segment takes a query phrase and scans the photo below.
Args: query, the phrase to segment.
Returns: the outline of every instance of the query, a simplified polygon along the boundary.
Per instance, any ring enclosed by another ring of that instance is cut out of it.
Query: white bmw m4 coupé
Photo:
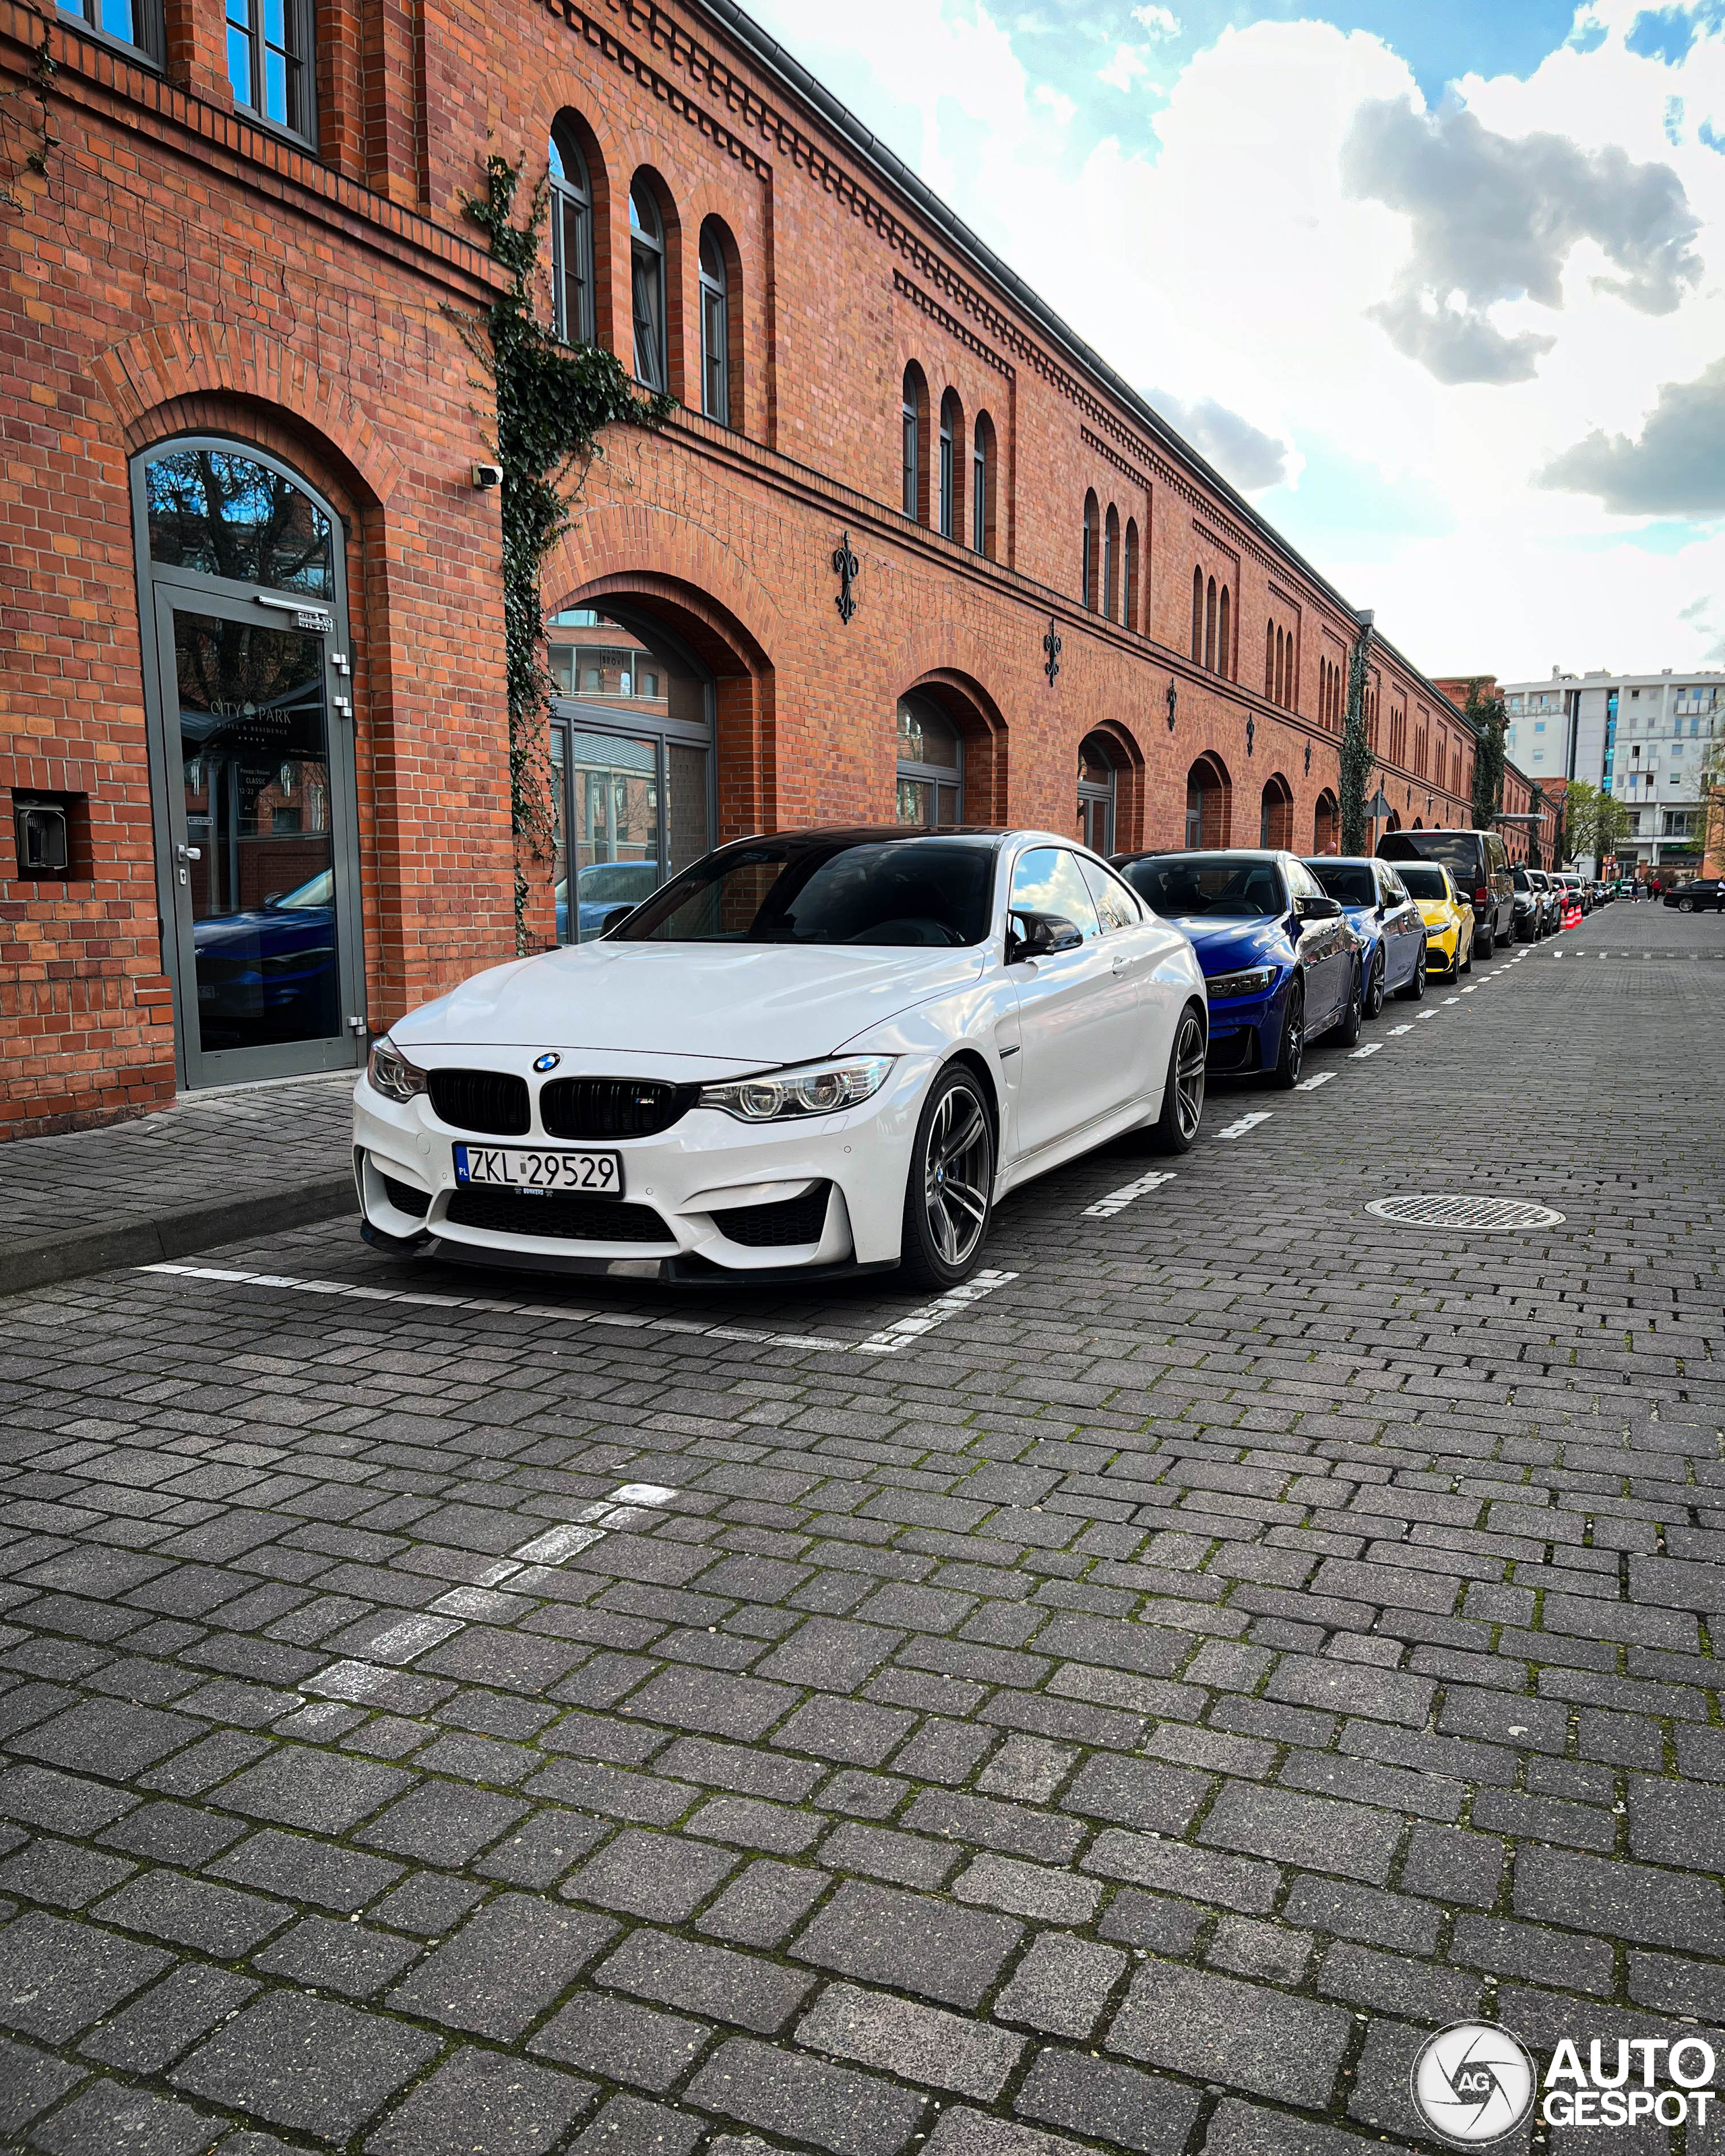
[[[1092,853],[1045,831],[932,831],[896,828],[797,831],[721,846],[608,922],[602,938],[494,968],[406,1017],[377,1042],[355,1094],[355,1167],[368,1241],[492,1266],[695,1282],[799,1278],[899,1266],[919,1286],[953,1286],[978,1265],[994,1203],[1015,1185],[1127,1130],[1176,1152],[1193,1143],[1202,1111],[1208,1012],[1204,978],[1190,943]]]

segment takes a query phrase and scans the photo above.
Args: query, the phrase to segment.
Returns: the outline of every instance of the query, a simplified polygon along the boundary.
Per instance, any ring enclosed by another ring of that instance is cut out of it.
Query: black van
[[[1500,834],[1470,829],[1403,830],[1387,834],[1378,842],[1377,855],[1390,860],[1431,860],[1447,867],[1458,888],[1471,898],[1475,913],[1474,956],[1490,957],[1497,942],[1509,944],[1514,940],[1514,890],[1509,860]]]

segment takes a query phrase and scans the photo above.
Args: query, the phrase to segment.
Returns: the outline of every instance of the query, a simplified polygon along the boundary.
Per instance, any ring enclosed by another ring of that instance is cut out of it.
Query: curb
[[[311,1183],[262,1189],[248,1196],[163,1214],[125,1225],[62,1236],[39,1244],[0,1251],[0,1296],[118,1268],[141,1265],[193,1255],[250,1235],[306,1225],[358,1210],[352,1176],[350,1172]]]

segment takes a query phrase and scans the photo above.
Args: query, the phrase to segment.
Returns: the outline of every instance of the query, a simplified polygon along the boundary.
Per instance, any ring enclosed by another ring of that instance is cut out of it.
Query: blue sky
[[[753,0],[753,12],[963,215],[1426,669],[1522,678],[1563,667],[1725,665],[1725,0],[1650,8],[1631,0],[870,0],[865,18],[821,0]]]

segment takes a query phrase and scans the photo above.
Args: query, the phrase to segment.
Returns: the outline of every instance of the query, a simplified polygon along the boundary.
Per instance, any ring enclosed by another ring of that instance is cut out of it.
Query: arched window
[[[1318,855],[1335,854],[1338,848],[1339,810],[1336,796],[1326,788],[1319,794],[1314,812],[1313,851]]]
[[[1201,567],[1194,567],[1193,580],[1192,618],[1192,644],[1191,654],[1194,663],[1202,663],[1204,643],[1204,576]]]
[[[1135,519],[1129,518],[1126,526],[1123,572],[1124,622],[1128,629],[1136,632],[1139,626],[1138,559],[1138,530]]]
[[[927,391],[921,369],[913,362],[906,368],[903,382],[902,413],[902,511],[906,516],[918,521],[926,521],[923,441],[927,418]]]
[[[975,421],[972,458],[972,492],[969,539],[973,549],[993,559],[996,554],[996,492],[994,432],[988,414],[981,412]]]
[[[1093,610],[1099,605],[1099,578],[1100,507],[1094,490],[1086,490],[1083,511],[1081,597],[1084,606]]]
[[[1280,706],[1286,702],[1286,678],[1287,641],[1286,632],[1278,627],[1276,634],[1276,659],[1274,694],[1273,701]]]
[[[1215,757],[1207,754],[1195,761],[1189,771],[1186,800],[1185,843],[1189,848],[1206,850],[1224,847],[1230,843],[1230,789],[1227,777]]]
[[[1110,620],[1119,619],[1119,558],[1120,525],[1117,509],[1111,502],[1106,510],[1105,521],[1101,588],[1102,611]]]
[[[956,393],[950,388],[943,393],[940,407],[937,529],[948,538],[959,537],[958,522],[960,506],[956,465],[957,445],[963,437],[962,409]]]
[[[1231,609],[1230,588],[1224,584],[1221,587],[1219,601],[1218,652],[1218,668],[1225,678],[1231,676]]]
[[[1267,780],[1261,792],[1259,844],[1280,850],[1291,850],[1293,844],[1293,804],[1291,791],[1286,779],[1278,773]]]
[[[928,696],[913,692],[899,700],[897,708],[896,818],[901,824],[947,828],[962,823],[963,808],[963,742],[954,725]]]
[[[1205,585],[1204,644],[1203,663],[1207,669],[1214,671],[1216,665],[1217,605],[1217,585],[1214,578],[1209,578]]]
[[[716,221],[709,218],[701,227],[699,247],[699,274],[701,310],[702,411],[707,417],[727,426],[733,424],[731,386],[731,274],[724,239]]]
[[[1109,747],[1103,737],[1094,735],[1086,737],[1079,750],[1077,783],[1077,835],[1091,850],[1106,857],[1114,848],[1117,782],[1116,768]]]
[[[634,374],[642,387],[661,393],[668,387],[665,254],[663,221],[651,188],[644,176],[638,175],[630,190],[629,206]]]
[[[592,341],[595,334],[593,194],[586,160],[566,116],[554,128],[549,141],[549,218],[552,243],[554,331],[559,338],[570,344]]]
[[[1274,701],[1276,640],[1276,632],[1273,619],[1266,619],[1264,696],[1267,701]]]

